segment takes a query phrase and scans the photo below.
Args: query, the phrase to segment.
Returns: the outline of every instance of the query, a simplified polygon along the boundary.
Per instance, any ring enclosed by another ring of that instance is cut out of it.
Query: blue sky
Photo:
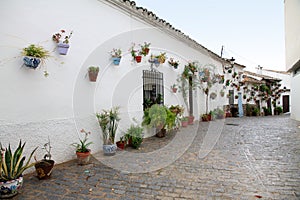
[[[221,51],[222,45],[224,45],[224,50],[223,57],[234,57],[238,63],[253,69],[259,65],[266,69],[285,70],[284,15],[284,4],[283,0],[188,0],[180,1],[176,0],[172,1],[168,0],[135,0],[137,6],[141,6],[153,12],[159,17],[166,20],[176,28],[188,35],[202,45],[219,55]]]

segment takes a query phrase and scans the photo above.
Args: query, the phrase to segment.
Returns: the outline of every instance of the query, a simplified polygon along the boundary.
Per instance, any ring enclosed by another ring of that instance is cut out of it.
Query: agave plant
[[[34,165],[34,163],[29,164],[32,157],[34,153],[38,147],[35,148],[30,155],[30,156],[26,163],[24,164],[25,160],[25,156],[22,156],[24,147],[26,143],[22,144],[21,140],[20,140],[18,148],[16,149],[14,153],[12,153],[10,144],[8,148],[3,148],[1,142],[0,145],[0,150],[1,154],[0,161],[0,181],[5,181],[12,180],[16,179],[21,176],[24,171]]]

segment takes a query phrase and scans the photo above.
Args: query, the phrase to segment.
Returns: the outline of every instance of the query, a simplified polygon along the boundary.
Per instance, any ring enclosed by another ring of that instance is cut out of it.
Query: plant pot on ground
[[[162,129],[166,129],[167,131],[172,129],[176,126],[175,125],[176,114],[171,111],[170,109],[165,106],[157,104],[154,104],[149,108],[144,111],[144,113],[142,125],[147,127],[152,128],[152,127],[156,128],[156,132],[158,137],[164,136],[165,134],[165,130],[161,131]]]
[[[188,125],[188,117],[184,117],[181,119],[181,123],[182,127],[187,127]]]
[[[34,164],[36,171],[37,177],[40,179],[45,179],[49,178],[52,172],[52,170],[54,166],[55,161],[51,159],[52,155],[51,154],[51,148],[52,148],[50,143],[50,139],[48,139],[48,142],[44,144],[44,146],[43,148],[46,152],[43,159],[39,161],[36,161],[35,166]]]
[[[120,141],[117,141],[116,144],[119,149],[124,150],[127,142],[125,137],[123,136],[121,136],[120,139]]]
[[[91,66],[90,66],[88,70],[89,80],[92,82],[96,82],[99,71],[99,67]]]
[[[114,143],[117,130],[118,126],[118,122],[120,121],[119,114],[119,107],[113,107],[112,109],[108,110],[104,110],[100,113],[97,113],[96,116],[97,118],[102,131],[103,141],[103,149],[104,155],[109,155],[107,156],[115,155],[117,148],[117,147]]]
[[[143,141],[143,129],[140,125],[136,124],[137,125],[131,124],[131,126],[127,129],[125,138],[129,138],[128,141],[130,141],[130,146],[133,148],[138,149],[142,143]]]
[[[204,114],[201,116],[202,120],[202,121],[206,122],[211,121],[211,114]]]
[[[88,142],[88,135],[92,133],[90,132],[88,132],[83,129],[80,132],[86,135],[83,137],[85,138],[81,139],[79,137],[80,142],[79,143],[75,143],[71,144],[75,147],[76,147],[76,151],[77,161],[79,165],[85,165],[89,163],[91,150],[88,148],[92,143],[93,142]]]
[[[23,175],[22,177],[23,172],[34,165],[34,163],[30,163],[30,161],[33,155],[37,148],[37,147],[32,151],[27,161],[25,163],[25,156],[23,156],[23,151],[25,146],[24,142],[23,145],[20,139],[19,145],[15,151],[16,152],[12,152],[11,149],[10,144],[8,148],[4,148],[0,142],[0,154],[1,152],[0,161],[0,199],[5,198],[10,198],[16,195],[17,195],[23,184]]]

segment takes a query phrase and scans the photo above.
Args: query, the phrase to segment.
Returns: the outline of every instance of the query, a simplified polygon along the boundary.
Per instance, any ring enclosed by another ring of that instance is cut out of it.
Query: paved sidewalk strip
[[[173,133],[165,138],[147,138],[139,151],[131,150],[121,152],[110,158],[98,153],[93,156],[89,165],[81,166],[77,165],[76,160],[56,165],[50,179],[46,180],[39,180],[32,174],[26,174],[22,191],[14,199],[125,199],[241,199],[300,199],[300,135],[299,122],[292,120],[287,116],[272,116],[268,117],[257,117],[227,118],[223,121],[209,122],[199,122]]]

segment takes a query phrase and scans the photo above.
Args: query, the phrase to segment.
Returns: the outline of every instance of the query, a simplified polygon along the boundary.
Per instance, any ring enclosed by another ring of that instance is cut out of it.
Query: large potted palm
[[[118,122],[120,121],[119,114],[119,107],[113,107],[112,109],[108,110],[104,110],[100,113],[97,113],[96,116],[97,118],[102,131],[103,139],[103,149],[104,155],[114,155],[116,152],[117,147],[115,144],[115,138],[118,126]]]
[[[26,163],[25,160],[25,156],[23,156],[23,152],[25,144],[24,142],[22,145],[21,139],[15,152],[12,152],[11,147],[9,144],[8,148],[3,148],[1,142],[0,145],[0,150],[1,154],[0,161],[0,199],[5,198],[10,198],[18,194],[18,192],[21,188],[23,183],[23,172],[34,165],[34,163],[30,163],[30,161],[33,155],[37,148],[37,147],[32,151]]]

